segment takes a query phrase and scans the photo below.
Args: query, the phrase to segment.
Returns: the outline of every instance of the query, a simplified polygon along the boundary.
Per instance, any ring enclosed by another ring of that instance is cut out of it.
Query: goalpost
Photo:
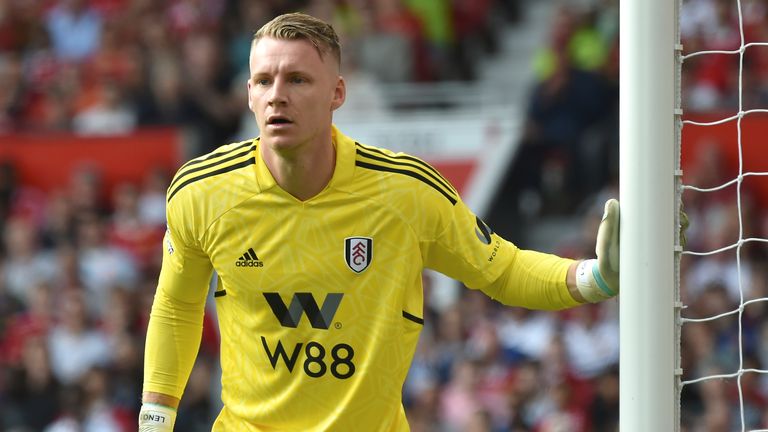
[[[741,0],[733,0],[739,27],[740,47],[728,50],[700,51],[683,54],[679,28],[681,0],[627,0],[622,3],[620,13],[620,130],[621,272],[620,323],[621,327],[620,428],[622,432],[661,431],[681,431],[681,392],[684,387],[712,380],[734,380],[738,391],[739,420],[741,432],[767,432],[768,415],[765,419],[746,418],[746,397],[742,390],[742,377],[747,374],[768,376],[768,370],[752,368],[745,362],[742,315],[748,305],[768,301],[768,297],[747,298],[742,287],[741,261],[742,247],[748,243],[768,243],[768,238],[745,237],[742,209],[742,183],[747,177],[768,176],[768,170],[745,170],[742,119],[747,116],[768,114],[767,108],[745,109],[743,97],[745,54],[756,48],[768,48],[768,41],[746,41],[745,36],[745,17]],[[701,55],[728,55],[738,57],[738,105],[736,113],[711,122],[683,121],[681,105],[681,69],[685,60]],[[737,308],[717,315],[699,318],[684,316],[680,292],[680,259],[682,255],[709,256],[735,250],[740,299]],[[700,193],[716,192],[735,185],[739,228],[738,237],[732,243],[710,251],[682,251],[679,235],[679,209],[682,190]],[[735,122],[736,132],[733,145],[737,148],[739,163],[737,177],[711,188],[682,184],[680,165],[682,124],[694,126],[712,126]],[[738,367],[733,371],[682,379],[680,344],[682,325],[714,321],[733,315],[738,321]]]
[[[675,245],[680,182],[679,159],[675,136],[680,132],[679,103],[676,90],[679,72],[678,0],[627,0],[620,3],[620,161],[621,235],[620,359],[620,430],[624,432],[679,431],[679,342],[677,320],[679,314],[675,281],[679,251]]]

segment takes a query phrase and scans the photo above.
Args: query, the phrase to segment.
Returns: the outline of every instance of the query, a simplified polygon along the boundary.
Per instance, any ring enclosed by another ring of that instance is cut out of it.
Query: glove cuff
[[[177,413],[175,409],[162,405],[151,403],[144,403],[141,408],[139,415],[139,432],[169,432],[173,430]]]
[[[610,288],[600,273],[598,267],[598,261],[595,259],[581,261],[578,265],[576,271],[576,284],[579,292],[589,303],[596,303],[614,297],[617,293],[610,289]]]

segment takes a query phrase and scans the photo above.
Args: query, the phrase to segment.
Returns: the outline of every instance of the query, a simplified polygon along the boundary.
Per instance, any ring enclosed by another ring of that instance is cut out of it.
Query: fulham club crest
[[[366,237],[347,237],[345,240],[345,260],[349,268],[355,272],[360,273],[368,267],[373,257],[372,250],[372,238]]]

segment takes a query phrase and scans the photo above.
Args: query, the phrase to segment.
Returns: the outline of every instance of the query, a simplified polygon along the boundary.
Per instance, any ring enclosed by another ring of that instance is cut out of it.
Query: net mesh
[[[690,176],[687,167],[679,191],[691,221],[691,241],[685,249],[679,248],[679,319],[680,353],[678,374],[681,403],[681,431],[720,430],[768,431],[768,356],[764,347],[768,340],[768,331],[764,263],[766,238],[759,236],[759,216],[766,203],[761,203],[759,178],[768,174],[749,163],[768,151],[757,138],[746,133],[752,130],[748,119],[768,123],[768,104],[761,92],[768,88],[768,20],[768,3],[748,0],[719,1],[689,0],[682,3],[680,18],[681,40],[678,75],[680,92],[678,96],[683,160],[693,160]],[[718,178],[719,168],[728,166],[728,154],[706,139],[714,129],[734,134],[727,143],[735,160],[729,177]],[[718,87],[717,77],[706,76],[722,64],[726,66],[726,85]],[[709,110],[708,116],[687,115],[697,109]],[[728,81],[733,82],[731,94],[726,90]],[[689,131],[700,140],[686,139]]]

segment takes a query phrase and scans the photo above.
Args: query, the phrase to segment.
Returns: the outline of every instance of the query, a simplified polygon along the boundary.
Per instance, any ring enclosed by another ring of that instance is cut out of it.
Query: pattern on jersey
[[[253,154],[256,149],[258,139],[244,142],[228,150],[212,153],[202,158],[192,160],[181,167],[169,187],[168,202],[184,187],[194,182],[242,168],[257,163]]]
[[[410,155],[402,154],[390,155],[378,149],[355,143],[357,156],[355,164],[359,167],[373,170],[396,173],[406,175],[421,181],[439,192],[454,205],[458,202],[458,193],[442,175],[430,165],[423,161]]]

